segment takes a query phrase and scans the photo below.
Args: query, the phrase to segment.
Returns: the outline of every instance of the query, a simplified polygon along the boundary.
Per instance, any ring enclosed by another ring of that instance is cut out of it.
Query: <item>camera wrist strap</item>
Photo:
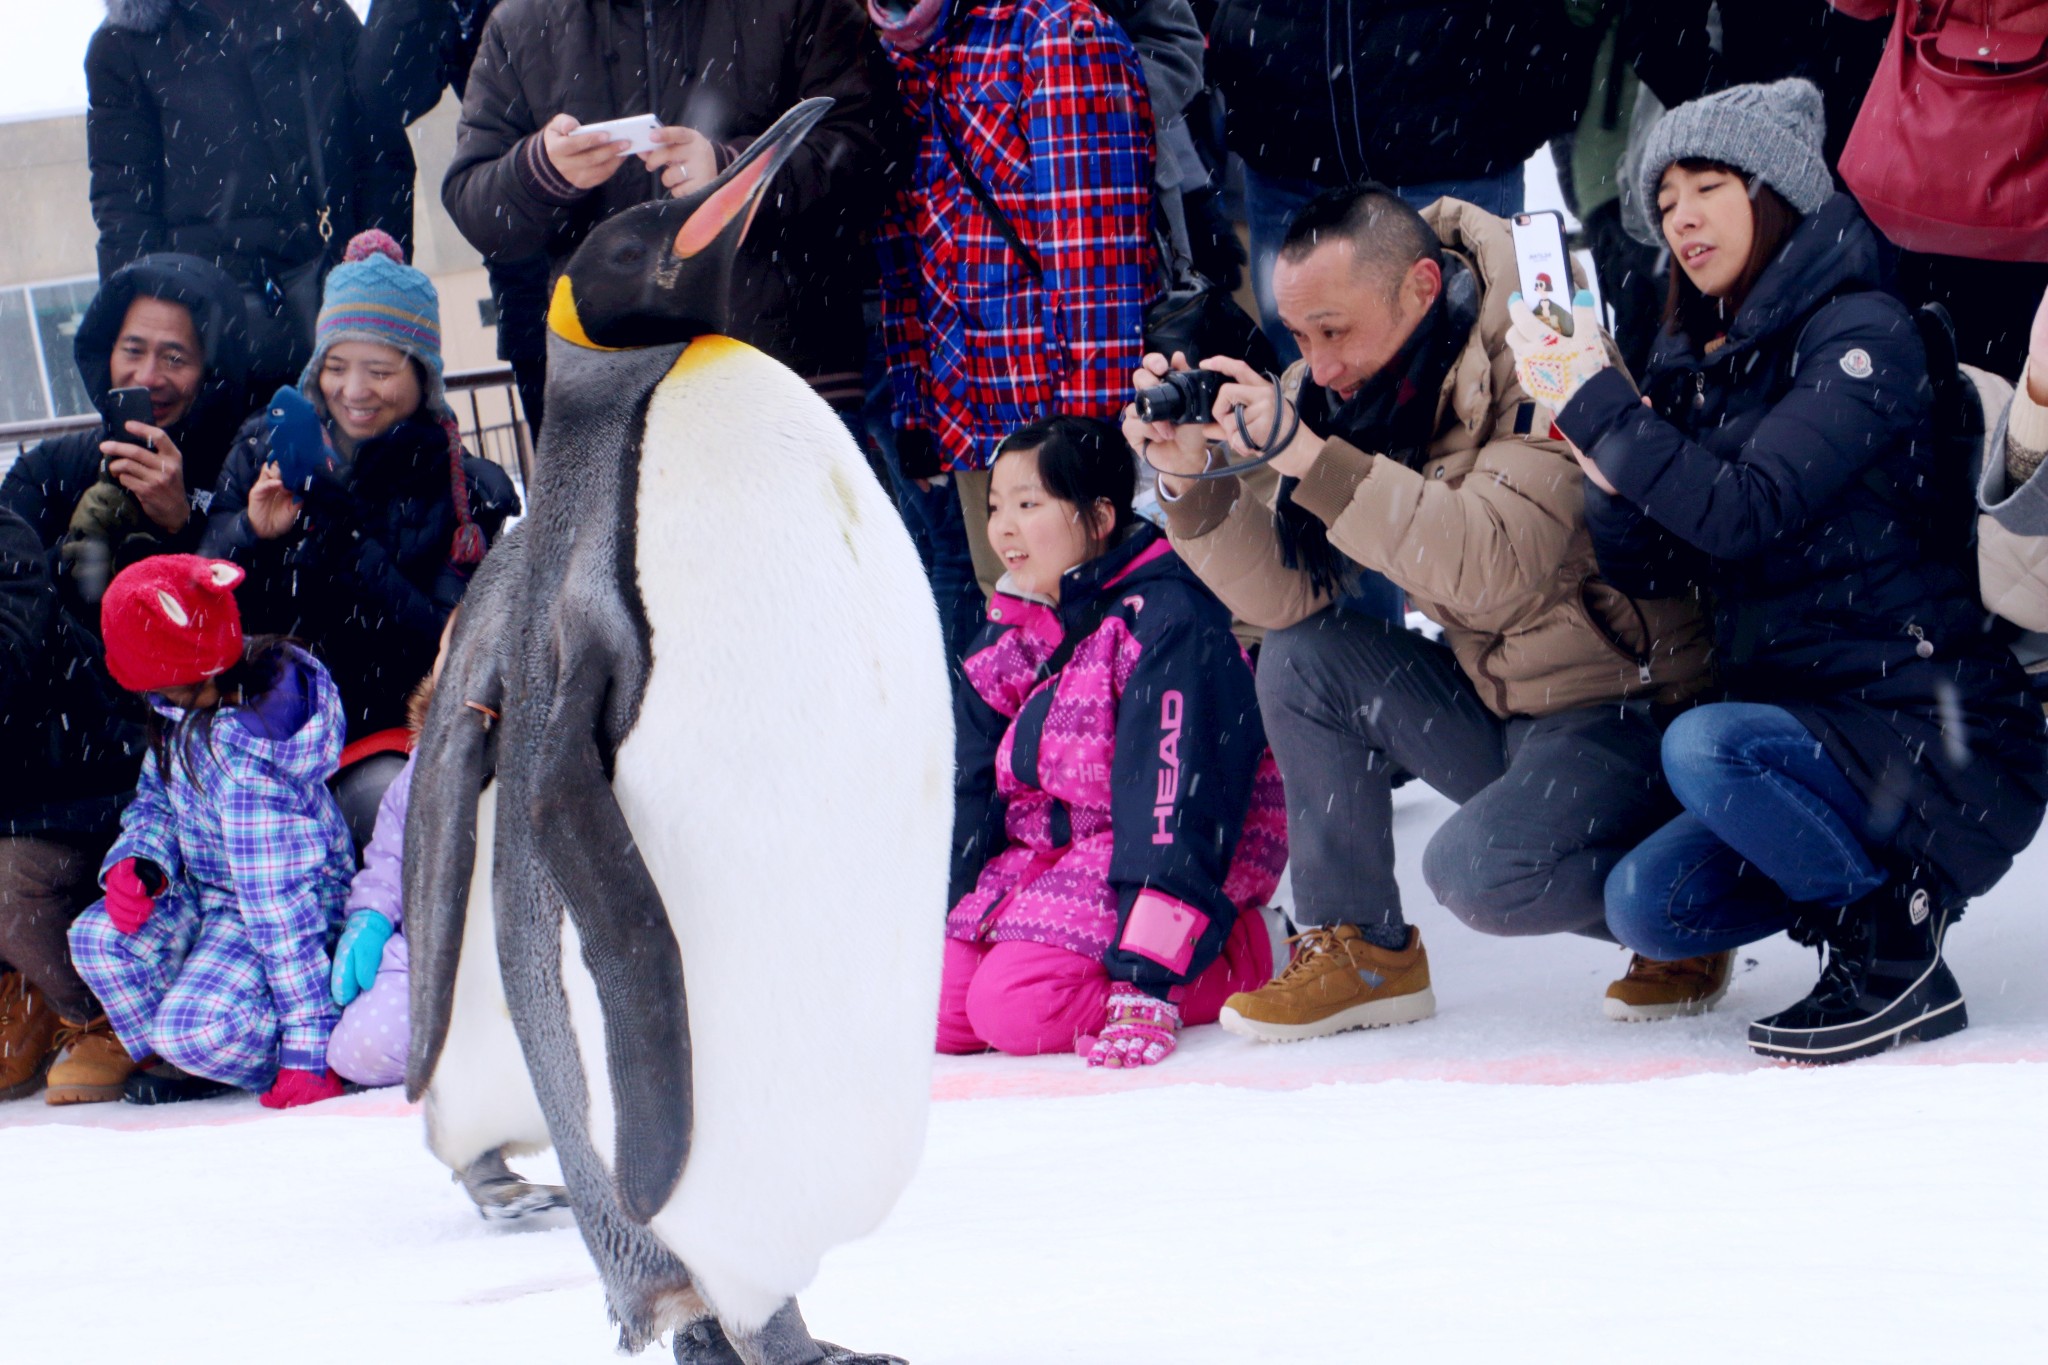
[[[1300,429],[1299,407],[1279,393],[1280,382],[1276,376],[1267,375],[1276,390],[1277,405],[1273,423],[1264,442],[1254,441],[1245,423],[1242,404],[1233,408],[1233,418],[1245,448],[1260,452],[1255,458],[1193,473],[1165,470],[1155,464],[1140,450],[1140,459],[1156,473],[1179,480],[1198,482],[1237,476],[1270,464],[1284,452]],[[1215,447],[1226,443],[1211,443],[1212,452]]]

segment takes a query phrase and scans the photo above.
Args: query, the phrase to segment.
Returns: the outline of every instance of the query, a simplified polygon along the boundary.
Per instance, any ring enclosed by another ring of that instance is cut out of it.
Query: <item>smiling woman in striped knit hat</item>
[[[209,515],[204,552],[242,565],[249,575],[241,596],[252,630],[288,634],[308,643],[332,673],[341,693],[350,741],[405,725],[405,697],[433,662],[441,630],[494,532],[517,502],[508,479],[485,460],[466,460],[444,390],[437,294],[426,274],[406,264],[396,243],[380,231],[358,235],[328,279],[311,361],[295,388],[282,388],[242,434],[227,460]]]

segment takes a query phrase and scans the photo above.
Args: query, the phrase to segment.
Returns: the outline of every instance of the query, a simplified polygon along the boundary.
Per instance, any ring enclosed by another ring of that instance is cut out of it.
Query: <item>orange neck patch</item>
[[[556,282],[548,312],[548,325],[551,330],[576,345],[595,350],[614,351],[622,348],[603,346],[590,339],[583,326],[574,300],[570,277],[565,272]]]

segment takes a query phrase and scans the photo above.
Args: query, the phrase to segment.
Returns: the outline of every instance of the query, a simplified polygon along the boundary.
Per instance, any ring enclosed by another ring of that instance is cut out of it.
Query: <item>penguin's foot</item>
[[[509,1169],[501,1149],[492,1149],[455,1176],[475,1204],[481,1217],[489,1221],[514,1221],[551,1210],[568,1207],[569,1201],[564,1187],[528,1182]]]
[[[794,1299],[790,1299],[756,1334],[729,1340],[728,1348],[742,1365],[908,1365],[901,1358],[890,1355],[864,1354],[811,1338]],[[706,1356],[706,1365],[725,1365],[724,1357]],[[684,1361],[679,1344],[678,1361]]]
[[[675,1329],[673,1342],[674,1356],[677,1365],[745,1365],[714,1317],[704,1316]]]
[[[821,1365],[909,1365],[902,1358],[891,1355],[859,1353],[825,1342],[817,1343],[825,1353],[820,1359]]]

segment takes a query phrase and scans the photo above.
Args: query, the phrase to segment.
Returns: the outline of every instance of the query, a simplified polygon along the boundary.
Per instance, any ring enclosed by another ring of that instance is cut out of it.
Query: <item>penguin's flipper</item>
[[[480,794],[496,770],[496,719],[504,704],[504,648],[518,633],[507,626],[511,605],[523,583],[523,538],[515,527],[489,554],[468,589],[415,752],[403,854],[405,929],[411,960],[409,991],[410,1033],[406,1081],[407,1099],[417,1101],[426,1090],[447,1039],[477,851],[476,819]]]
[[[591,650],[573,664],[542,737],[531,815],[537,860],[576,929],[585,966],[595,984],[603,1019],[609,1085],[615,1112],[614,1171],[623,1210],[643,1225],[664,1207],[679,1180],[688,1151],[693,1109],[690,1040],[682,962],[664,901],[636,846],[600,752],[601,716],[610,698],[610,670],[600,652]]]

